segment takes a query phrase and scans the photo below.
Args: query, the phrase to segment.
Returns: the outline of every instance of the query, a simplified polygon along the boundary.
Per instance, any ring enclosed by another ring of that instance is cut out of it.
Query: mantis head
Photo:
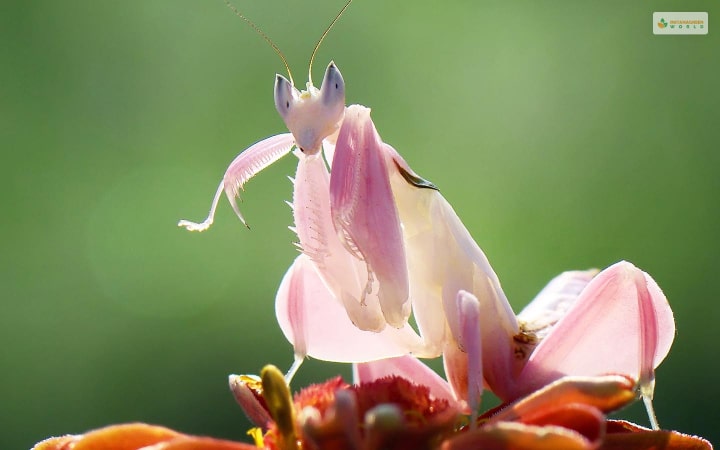
[[[307,90],[301,91],[295,88],[291,81],[278,74],[275,81],[274,96],[276,108],[295,140],[295,144],[305,155],[315,155],[322,149],[322,141],[338,131],[343,120],[345,107],[345,89],[343,77],[335,64],[331,62],[327,68],[320,89],[315,88],[310,80],[307,84]]]

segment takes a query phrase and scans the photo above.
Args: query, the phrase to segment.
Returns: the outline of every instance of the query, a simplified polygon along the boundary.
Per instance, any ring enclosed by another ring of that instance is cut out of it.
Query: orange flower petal
[[[255,426],[260,427],[266,430],[269,423],[272,419],[262,394],[262,385],[259,377],[252,375],[229,375],[229,384],[231,392],[247,417]]]
[[[653,430],[642,427],[626,421],[618,420],[609,420],[607,423],[607,434],[603,444],[599,449],[606,450],[620,450],[624,449],[643,450],[712,450],[712,445],[706,440],[700,437],[687,435],[675,431],[661,430]]]
[[[522,418],[523,423],[532,425],[545,426],[549,425],[560,426],[578,432],[591,442],[598,444],[601,442],[605,434],[605,416],[596,408],[583,404],[569,404],[554,408],[548,408]]]
[[[184,436],[158,445],[152,450],[257,450],[256,446],[245,443],[234,442],[205,437]]]
[[[73,443],[78,436],[72,435],[67,435],[59,437],[53,437],[37,443],[31,450],[64,450],[68,449],[70,444]]]
[[[548,408],[557,408],[563,405],[576,404],[583,404],[594,407],[605,413],[615,410],[631,402],[636,398],[634,381],[624,376],[612,375],[593,377],[565,377],[517,401],[501,411],[491,418],[490,422],[522,420],[525,416],[539,413]]]
[[[94,430],[84,434],[66,436],[48,439],[37,444],[32,450],[135,450],[139,448],[169,440],[182,435],[168,428],[140,423],[113,425]]]
[[[48,439],[35,445],[32,450],[137,450],[151,445],[154,450],[248,450],[257,449],[253,445],[202,437],[189,436],[164,427],[139,423],[131,423],[129,424],[113,425],[94,430],[80,435],[70,435]]]
[[[587,450],[596,448],[596,443],[592,443],[578,433],[561,427],[551,426],[539,426],[527,425],[515,422],[504,422],[488,425],[458,435],[442,443],[441,450],[471,450],[482,449],[505,450]]]

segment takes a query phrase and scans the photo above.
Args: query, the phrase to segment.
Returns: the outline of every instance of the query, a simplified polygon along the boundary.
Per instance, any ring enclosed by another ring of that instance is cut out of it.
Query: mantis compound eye
[[[331,108],[344,108],[345,102],[345,86],[343,78],[339,70],[332,61],[327,68],[321,86],[321,97],[323,104]]]
[[[278,112],[283,119],[286,119],[295,100],[295,89],[290,82],[284,76],[277,74],[274,89],[274,96],[275,106]]]

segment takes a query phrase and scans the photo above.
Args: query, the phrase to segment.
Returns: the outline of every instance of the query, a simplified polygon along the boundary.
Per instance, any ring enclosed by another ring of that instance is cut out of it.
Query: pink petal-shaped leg
[[[467,413],[474,412],[470,407],[468,401],[469,371],[468,354],[462,350],[454,340],[450,340],[445,343],[442,355],[443,357],[443,366],[446,378],[454,396],[462,404],[463,408]]]
[[[374,289],[377,285],[379,299],[385,319],[393,327],[400,328],[406,323],[410,312],[408,274],[399,217],[389,179],[389,174],[382,142],[370,117],[370,109],[357,105],[346,108],[345,116],[336,144],[332,164],[330,186],[330,204],[335,228],[349,251],[367,263],[371,278],[368,283],[368,289]]]
[[[639,389],[648,413],[652,428],[656,430],[660,429],[652,403],[655,384],[655,359],[658,348],[660,337],[658,314],[654,306],[647,279],[648,275],[637,270],[634,277],[635,284],[637,291],[638,323],[640,335],[639,374],[638,381]],[[674,336],[674,321],[672,332]]]
[[[284,133],[259,141],[238,155],[231,163],[226,171],[213,199],[209,213],[206,219],[200,223],[184,220],[178,221],[178,226],[184,227],[190,231],[204,231],[212,225],[217,205],[222,192],[224,191],[234,211],[243,224],[247,225],[238,207],[235,199],[238,195],[239,191],[247,181],[262,170],[276,161],[289,152],[293,145],[294,139],[291,133]]]
[[[448,323],[453,339],[447,343],[443,357],[445,369],[448,379],[457,397],[466,401],[471,412],[471,427],[475,426],[477,412],[483,388],[482,347],[479,301],[476,297],[466,291],[461,291],[457,293],[455,302],[445,304],[445,310]]]
[[[667,354],[674,338],[675,330],[672,312],[663,293],[652,278],[628,262],[620,262],[604,270],[591,281],[565,316],[558,322],[534,351],[516,382],[515,389],[504,399],[509,400],[534,390],[564,375],[586,375],[591,376],[610,373],[626,374],[637,380],[646,380]]]
[[[369,277],[366,264],[350,254],[341,242],[333,226],[330,210],[329,173],[320,155],[310,156],[298,155],[299,159],[296,176],[294,181],[293,210],[295,229],[299,239],[299,247],[312,261],[319,274],[331,292],[344,306],[350,319],[354,325],[363,330],[380,332],[387,326],[376,291],[368,293],[366,289]]]
[[[411,353],[422,344],[421,339],[408,324],[400,329],[387,327],[381,332],[363,331],[353,325],[343,307],[333,296],[322,281],[309,258],[305,255],[299,255],[282,280],[276,299],[276,315],[281,328],[286,337],[293,345],[298,357],[310,356],[318,359],[339,362],[362,362],[403,355]]]

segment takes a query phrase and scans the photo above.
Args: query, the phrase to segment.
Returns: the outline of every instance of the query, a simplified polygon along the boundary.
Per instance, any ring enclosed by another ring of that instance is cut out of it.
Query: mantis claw
[[[211,226],[213,222],[213,218],[209,217],[209,218],[202,222],[203,223],[198,223],[186,220],[180,220],[177,225],[184,228],[189,231],[194,231],[201,232],[207,230]]]
[[[259,172],[288,153],[294,144],[294,139],[291,133],[284,133],[267,138],[254,144],[236,157],[226,171],[215,193],[208,216],[203,222],[199,223],[186,220],[180,220],[177,225],[191,231],[204,231],[212,225],[219,200],[224,190],[233,210],[244,225],[249,228],[237,205],[236,199],[239,190],[241,190],[246,182]]]
[[[224,189],[225,184],[223,179],[220,183],[214,196],[208,216],[203,222],[199,223],[194,222],[182,219],[178,222],[178,226],[186,228],[189,231],[196,231],[201,232],[207,230],[211,226],[214,221],[214,216],[219,199]],[[235,204],[233,208],[236,208]]]

